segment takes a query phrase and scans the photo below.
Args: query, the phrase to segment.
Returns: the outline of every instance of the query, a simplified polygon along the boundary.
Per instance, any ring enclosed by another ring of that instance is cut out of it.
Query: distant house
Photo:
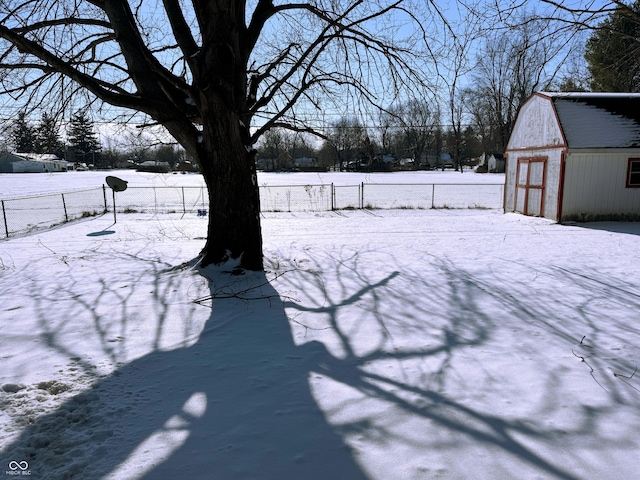
[[[439,155],[433,154],[427,154],[426,159],[427,163],[430,167],[435,169],[440,168],[445,165],[449,168],[453,168],[453,156],[449,153],[440,153]]]
[[[486,172],[493,173],[505,173],[506,164],[506,160],[504,154],[500,153],[484,153],[479,156],[471,161],[473,162],[477,162],[478,171],[486,173]]]
[[[317,158],[309,157],[298,157],[294,159],[294,165],[297,167],[316,167],[318,164],[318,160]]]
[[[493,153],[489,154],[484,154],[484,157],[481,159],[482,165],[486,164],[487,169],[486,171],[490,173],[505,173],[505,169],[506,165],[505,156],[501,153]]]
[[[168,173],[170,169],[170,166],[168,162],[155,161],[151,160],[149,161],[145,161],[137,165],[136,170],[140,172],[161,173]]]
[[[57,172],[67,171],[67,162],[59,159],[56,155],[50,154],[20,153],[6,153],[0,155],[0,173],[34,173]]]
[[[295,157],[294,160],[294,168],[301,171],[325,171],[326,169],[320,166],[317,158],[313,157]]]
[[[583,221],[613,219],[640,219],[640,94],[620,93],[557,93],[539,92],[534,94],[521,106],[506,149],[505,212],[515,212],[562,221],[573,220]]]
[[[278,159],[274,158],[260,158],[256,160],[256,168],[261,171],[272,172],[277,170],[279,165]]]

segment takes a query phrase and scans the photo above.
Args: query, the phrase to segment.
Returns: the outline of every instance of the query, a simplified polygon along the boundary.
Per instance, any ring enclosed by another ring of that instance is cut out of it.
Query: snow
[[[206,236],[206,219],[197,216],[132,214],[96,217],[24,237],[0,241],[0,475],[21,476],[26,461],[32,479],[165,479],[188,478],[243,479],[630,479],[640,471],[640,374],[633,374],[640,360],[638,223],[556,224],[549,220],[487,210],[364,210],[312,213],[264,213],[262,220],[267,274],[230,275],[233,265],[199,270],[192,266]],[[190,176],[164,176],[162,181],[183,181]]]
[[[568,100],[556,100],[555,104],[565,135],[568,145],[574,148],[603,148],[607,147],[614,148],[637,147],[640,143],[640,125],[637,120],[613,113],[603,108]]]
[[[97,188],[105,184],[105,176],[112,175],[128,181],[129,187],[180,187],[205,187],[203,177],[199,174],[170,174],[139,172],[131,170],[111,170],[107,171],[66,172],[33,174],[0,174],[0,199],[48,193],[59,193],[73,190]],[[259,186],[306,185],[334,184],[338,186],[366,184],[504,184],[504,174],[476,174],[466,170],[464,174],[451,171],[432,171],[377,173],[339,172],[273,173],[259,171],[257,173]]]
[[[543,95],[552,99],[569,148],[632,148],[640,146],[640,117],[638,113],[638,105],[640,101],[640,94],[629,93],[571,92],[539,92]]]

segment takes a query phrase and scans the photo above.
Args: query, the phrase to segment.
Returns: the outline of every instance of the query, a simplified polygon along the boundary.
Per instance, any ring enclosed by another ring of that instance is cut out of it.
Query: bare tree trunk
[[[196,56],[196,80],[202,125],[202,137],[198,139],[196,148],[202,172],[209,193],[209,220],[207,240],[202,253],[202,265],[221,264],[230,260],[237,260],[237,269],[263,271],[262,245],[259,196],[255,162],[256,153],[251,144],[249,128],[251,120],[247,103],[247,65],[248,52],[244,47],[244,40],[241,36],[245,19],[243,3],[226,0],[215,2],[195,2],[198,15],[208,20],[202,24],[203,46]]]
[[[226,109],[227,114],[223,115],[225,109],[217,104],[212,111],[205,111],[203,118],[203,131],[202,144],[197,148],[202,173],[209,192],[209,217],[207,241],[202,251],[202,265],[220,264],[233,259],[240,259],[240,267],[245,270],[263,270],[262,241],[260,215],[259,188],[256,175],[255,152],[249,144],[248,132],[236,114]]]

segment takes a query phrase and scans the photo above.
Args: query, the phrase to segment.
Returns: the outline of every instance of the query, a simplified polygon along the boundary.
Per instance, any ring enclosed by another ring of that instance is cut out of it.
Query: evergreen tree
[[[11,134],[11,141],[16,152],[25,153],[33,153],[34,151],[36,134],[34,128],[28,124],[25,111],[18,113],[18,117],[14,122]]]
[[[35,132],[35,152],[42,154],[53,154],[63,159],[64,154],[64,145],[59,136],[59,131],[54,117],[45,112],[42,115],[41,121]]]
[[[598,91],[629,92],[640,92],[640,0],[636,0],[629,8],[620,7],[596,29],[587,42],[585,55],[592,78],[591,90]]]
[[[587,90],[580,81],[572,77],[564,77],[560,82],[557,88],[558,92],[586,92]]]
[[[101,150],[101,146],[96,133],[94,131],[93,123],[88,117],[86,110],[80,110],[74,114],[71,120],[71,124],[68,131],[68,142],[75,155],[75,162],[94,163]]]

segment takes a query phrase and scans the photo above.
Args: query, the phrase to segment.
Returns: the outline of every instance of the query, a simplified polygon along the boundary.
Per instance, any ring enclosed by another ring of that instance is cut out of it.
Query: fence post
[[[106,189],[105,185],[103,184],[102,188],[103,192],[104,205],[104,209],[103,213],[106,213],[108,210],[107,200]]]
[[[64,193],[61,194],[65,218],[65,222],[67,222],[69,221],[67,211],[66,204],[65,200]]]
[[[183,215],[187,214],[186,213],[185,195],[185,192],[184,187],[185,186],[181,187],[182,193],[182,197],[183,211]]]
[[[5,204],[4,200],[1,201],[3,217],[4,221],[6,235],[7,239],[9,237],[9,233],[7,220],[5,208]]]
[[[359,187],[360,199],[360,209],[364,209],[364,182],[361,182],[360,189]]]
[[[335,209],[335,188],[334,183],[331,183],[331,211],[334,211]]]
[[[434,209],[435,207],[435,184],[432,184],[432,203],[431,208]]]

